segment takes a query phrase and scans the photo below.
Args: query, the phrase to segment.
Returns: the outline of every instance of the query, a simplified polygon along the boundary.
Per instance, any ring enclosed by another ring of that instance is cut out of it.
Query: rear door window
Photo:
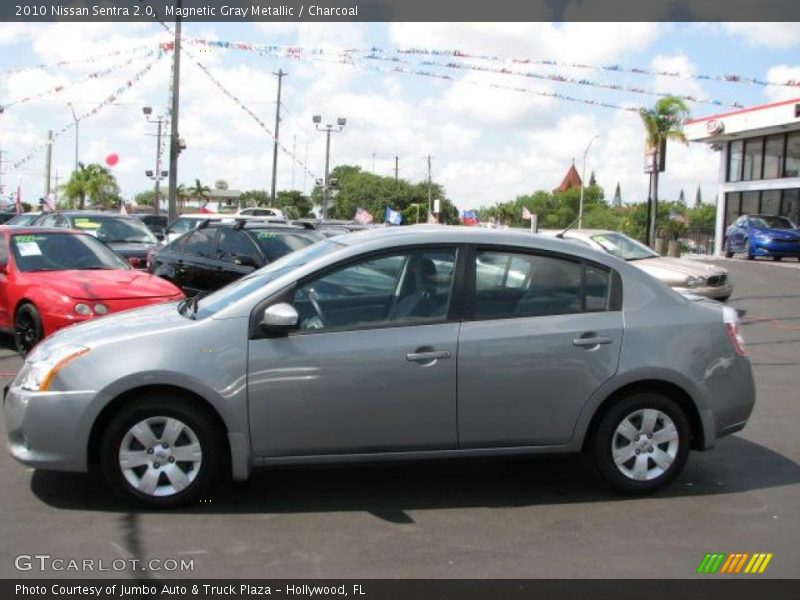
[[[215,241],[217,229],[198,229],[189,235],[183,244],[183,253],[185,254],[207,258],[214,258],[214,253]]]

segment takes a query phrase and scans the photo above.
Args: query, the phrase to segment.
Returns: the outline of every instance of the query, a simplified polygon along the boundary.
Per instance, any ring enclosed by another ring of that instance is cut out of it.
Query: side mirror
[[[158,240],[162,242],[165,240],[166,236],[166,229],[162,229],[156,232],[155,231],[155,235]]]
[[[299,316],[296,310],[291,304],[285,303],[279,303],[268,307],[265,311],[261,323],[261,327],[267,332],[275,334],[285,334],[297,328],[298,324]]]
[[[257,267],[259,266],[255,260],[250,256],[240,255],[235,256],[233,261],[236,265],[240,266],[249,267]]]

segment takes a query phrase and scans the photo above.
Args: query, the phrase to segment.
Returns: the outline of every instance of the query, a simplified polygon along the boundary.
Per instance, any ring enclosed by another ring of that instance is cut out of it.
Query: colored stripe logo
[[[707,553],[696,570],[697,574],[760,574],[764,572],[773,557],[773,553]]]

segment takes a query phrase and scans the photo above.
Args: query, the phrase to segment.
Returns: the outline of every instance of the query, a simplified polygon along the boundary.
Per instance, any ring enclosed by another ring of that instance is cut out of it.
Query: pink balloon
[[[111,153],[106,157],[105,161],[108,166],[112,167],[116,165],[119,161],[119,155],[115,153]]]

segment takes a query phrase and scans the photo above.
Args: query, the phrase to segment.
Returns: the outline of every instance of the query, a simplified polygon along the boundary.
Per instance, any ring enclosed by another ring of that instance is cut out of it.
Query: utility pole
[[[376,152],[373,151],[371,157],[372,155],[372,162],[371,171],[374,175],[375,171],[375,164]]]
[[[67,104],[71,110],[74,122],[75,130],[75,148],[74,167],[74,171],[78,171],[79,153],[79,120],[77,117],[73,104],[71,102]]]
[[[52,130],[48,130],[46,146],[45,169],[45,180],[44,197],[46,200],[51,191],[51,177],[52,155],[52,149],[53,141]]]
[[[179,111],[180,61],[181,47],[181,32],[182,24],[181,17],[177,15],[175,25],[175,35],[174,44],[171,116],[169,179],[168,206],[168,219],[171,223],[177,216],[176,204],[177,192],[178,156],[181,149],[178,135]],[[176,14],[180,15],[182,7],[182,0],[176,0]]]
[[[583,154],[583,158],[581,178],[581,183],[579,205],[578,225],[578,229],[582,229],[584,206],[584,191],[586,186],[585,181],[586,162],[587,154],[593,143],[599,136],[599,134],[595,134],[590,140]]]
[[[282,78],[288,74],[279,69],[278,73],[272,73],[278,77],[277,97],[275,121],[275,129],[273,153],[273,163],[271,189],[271,195],[270,206],[274,206],[276,198],[277,159],[279,139],[280,114],[281,100]]]
[[[394,177],[396,181],[398,180],[399,164],[399,156],[395,155],[395,162]]]
[[[432,191],[431,168],[431,157],[429,154],[427,157],[428,189],[428,214],[432,214]]]
[[[303,163],[304,165],[304,178],[303,193],[306,194],[307,190],[307,186],[308,170],[307,166],[308,160],[308,138],[306,138],[305,147],[304,159]]]
[[[291,189],[295,191],[295,170],[296,160],[293,160],[292,163],[292,184]],[[296,157],[296,134],[293,134],[293,142],[292,151],[293,159]]]
[[[155,171],[145,171],[145,175],[153,179],[155,183],[154,192],[154,200],[153,204],[154,214],[158,215],[160,211],[160,183],[162,179],[168,175],[167,171],[162,171],[161,167],[162,161],[162,136],[163,126],[166,121],[163,116],[153,119],[151,118],[152,112],[152,107],[146,106],[142,109],[148,123],[157,123],[157,141]]]

